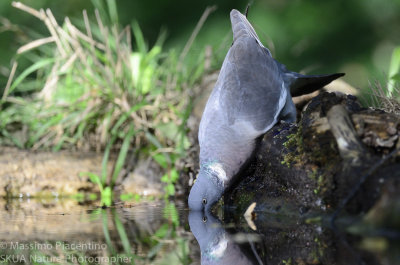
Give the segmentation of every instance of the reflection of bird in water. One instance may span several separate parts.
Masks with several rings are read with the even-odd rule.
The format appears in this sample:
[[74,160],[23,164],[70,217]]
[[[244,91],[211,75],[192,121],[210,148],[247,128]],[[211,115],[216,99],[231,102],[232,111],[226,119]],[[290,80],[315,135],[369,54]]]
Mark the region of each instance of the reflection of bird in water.
[[232,10],[230,14],[233,33],[233,43],[227,54],[222,66],[218,79],[206,105],[199,128],[200,159],[200,172],[189,196],[189,207],[193,210],[209,210],[214,203],[222,196],[223,192],[231,183],[233,178],[250,158],[257,144],[257,139],[266,132],[279,121],[296,122],[296,110],[291,97],[290,90],[300,95],[302,90],[306,93],[323,86],[344,74],[338,74],[315,76],[305,76],[288,70],[281,64],[273,59],[268,49],[264,47],[246,17],[236,10]]
[[258,262],[255,253],[247,253],[235,242],[232,237],[221,225],[218,219],[214,218],[209,212],[191,211],[189,214],[189,223],[191,230],[200,246],[201,256],[201,265],[209,265],[213,264],[217,265],[233,265],[237,264],[244,265],[248,265],[263,264]]

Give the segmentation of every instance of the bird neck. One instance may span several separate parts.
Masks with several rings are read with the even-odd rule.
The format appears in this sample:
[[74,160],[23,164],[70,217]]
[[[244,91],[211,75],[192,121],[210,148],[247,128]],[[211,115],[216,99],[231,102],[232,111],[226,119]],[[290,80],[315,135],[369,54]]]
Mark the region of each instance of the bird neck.
[[219,186],[224,187],[227,182],[229,179],[225,170],[221,162],[211,161],[213,162],[207,162],[201,165],[200,170],[201,175],[203,175],[213,181],[215,185]]

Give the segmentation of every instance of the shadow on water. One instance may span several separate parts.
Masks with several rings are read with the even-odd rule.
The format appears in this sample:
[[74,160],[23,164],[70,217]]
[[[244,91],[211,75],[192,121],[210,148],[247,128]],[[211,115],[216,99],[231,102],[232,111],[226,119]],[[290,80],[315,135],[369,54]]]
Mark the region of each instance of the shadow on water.
[[295,218],[281,216],[261,215],[254,219],[254,223],[249,225],[243,217],[231,216],[229,210],[225,210],[222,221],[212,215],[199,212],[189,212],[184,202],[152,202],[128,203],[105,209],[94,206],[82,205],[74,200],[54,200],[22,200],[0,201],[0,214],[2,222],[0,229],[0,264],[164,264],[168,265],[181,264],[305,264],[400,264],[399,242],[380,237],[364,237],[353,235],[340,235],[320,224],[302,222]]

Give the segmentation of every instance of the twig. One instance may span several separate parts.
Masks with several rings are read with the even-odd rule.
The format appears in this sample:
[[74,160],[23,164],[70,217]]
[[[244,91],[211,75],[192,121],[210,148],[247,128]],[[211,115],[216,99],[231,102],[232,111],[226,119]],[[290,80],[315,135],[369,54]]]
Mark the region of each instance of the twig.
[[30,7],[25,5],[20,2],[12,2],[12,6],[19,9],[31,14],[36,17],[40,19],[40,20],[44,20],[45,18],[44,14]]
[[353,165],[356,165],[360,163],[361,158],[365,152],[362,144],[359,140],[357,136],[356,132],[350,118],[345,108],[341,105],[335,105],[328,111],[327,116],[328,122],[330,126],[337,143],[341,157],[349,162]]
[[59,37],[56,30],[56,27],[59,27],[50,9],[46,9],[47,17],[44,14],[45,12],[42,10],[40,10],[42,14],[43,13],[44,19],[43,20],[51,34],[54,38],[58,49],[63,59],[64,58],[66,57],[66,53],[63,46],[62,45]]
[[181,68],[182,64],[183,61],[191,47],[195,39],[203,25],[209,15],[217,9],[217,7],[215,6],[210,6],[212,7],[207,7],[201,17],[192,33],[183,50],[181,54],[180,53],[178,68],[179,69]]
[[245,11],[245,16],[247,19],[249,9],[250,7],[250,3],[248,3]]
[[15,74],[18,63],[15,61],[14,60],[12,67],[7,83],[3,93],[2,100],[5,100],[8,94],[13,78]]
[[53,42],[55,41],[54,37],[49,37],[43,38],[30,42],[29,43],[22,46],[17,50],[17,54],[21,54],[29,50],[33,49],[37,47],[48,43]]

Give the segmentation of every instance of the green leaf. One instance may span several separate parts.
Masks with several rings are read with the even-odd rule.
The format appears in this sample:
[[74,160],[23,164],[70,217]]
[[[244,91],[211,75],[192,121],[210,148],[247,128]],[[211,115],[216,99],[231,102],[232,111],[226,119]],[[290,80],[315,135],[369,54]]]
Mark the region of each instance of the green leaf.
[[109,216],[107,211],[102,209],[101,208],[102,225],[104,237],[109,250],[115,257],[116,252],[112,242],[109,230],[108,221],[109,220],[108,218]]
[[103,3],[105,3],[101,0],[91,0],[91,1],[93,5],[99,12],[100,16],[102,19],[106,19],[107,21],[103,21],[103,23],[106,22],[107,24],[108,18],[107,13],[106,11]]
[[148,259],[153,259],[160,251],[164,245],[164,243],[162,242],[160,242],[157,244],[148,251],[147,256]]
[[158,153],[152,156],[155,161],[163,168],[166,169],[168,167],[168,163],[166,155],[162,153]]
[[398,73],[399,73],[400,67],[400,47],[396,47],[393,51],[390,64],[389,71],[389,76],[392,76]]
[[176,227],[179,226],[179,215],[177,210],[175,204],[168,201],[167,201],[163,210],[163,217],[168,220],[171,220],[172,222]]
[[109,13],[110,19],[113,24],[118,25],[118,15],[116,1],[114,0],[107,0],[108,11]]
[[170,181],[168,174],[164,174],[161,178],[161,181],[165,183],[171,182]]
[[391,79],[397,82],[400,82],[400,73],[398,73],[392,76],[391,75]]
[[117,137],[117,135],[113,135],[106,147],[105,150],[103,157],[102,164],[102,171],[101,176],[102,184],[104,185],[106,184],[107,174],[107,166],[110,153],[113,145]]
[[91,199],[92,201],[97,200],[97,195],[94,193],[90,193],[88,197],[90,201]]
[[48,58],[38,61],[23,71],[14,81],[10,87],[8,94],[9,94],[24,80],[27,76],[41,68],[45,67],[47,65],[55,62],[55,58]]
[[121,127],[128,118],[130,117],[131,113],[136,111],[140,109],[147,104],[147,103],[142,101],[134,105],[128,112],[124,112],[115,124],[111,130],[111,134],[117,134]]
[[167,195],[169,196],[173,196],[175,193],[175,188],[173,184],[170,183],[166,185],[165,190]]
[[141,198],[142,197],[138,194],[136,194],[134,195],[134,199],[136,202],[140,202]]
[[107,186],[108,187],[105,187],[101,193],[101,201],[102,205],[104,205],[108,207],[111,206],[112,202],[112,191],[111,187]]
[[135,133],[135,131],[133,125],[131,125],[127,134],[124,139],[118,156],[114,170],[112,177],[112,185],[113,187],[119,174],[125,162],[126,157],[128,153],[131,142],[132,139]]
[[167,122],[169,123],[164,123],[158,124],[156,128],[161,132],[163,136],[171,140],[176,141],[179,133],[179,126],[173,122]]
[[147,52],[147,46],[145,42],[143,34],[137,21],[133,21],[132,24],[132,29],[136,43],[139,53],[146,54]]
[[79,175],[80,177],[87,176],[88,176],[91,182],[96,184],[101,185],[100,177],[96,174],[89,172],[80,172]]
[[120,195],[120,200],[123,201],[129,201],[133,199],[134,198],[134,194],[130,193],[124,194],[126,193]]
[[30,137],[28,141],[28,145],[31,145],[37,142],[39,138],[46,134],[47,130],[52,126],[58,123],[63,118],[63,114],[61,113],[49,119],[47,122],[40,126],[40,127],[33,136]]
[[115,214],[114,222],[118,232],[119,237],[123,246],[124,250],[127,255],[131,255],[132,254],[130,242],[124,227],[120,219],[118,214]]
[[52,152],[56,152],[59,151],[62,147],[65,141],[68,137],[66,135],[62,135],[58,142],[54,145],[52,149],[54,151]]
[[132,78],[135,89],[138,89],[140,85],[139,83],[141,76],[141,66],[142,54],[138,52],[133,52],[130,57],[131,71]]
[[177,179],[178,181],[179,175],[176,169],[172,169],[170,172],[170,178],[172,183],[176,183]]
[[162,145],[156,137],[148,132],[146,132],[145,135],[146,139],[156,147],[160,149],[164,147]]
[[151,63],[151,61],[154,61],[159,54],[160,54],[162,50],[161,46],[155,45],[149,52],[146,56],[145,59],[146,59],[146,63]]
[[154,235],[159,238],[164,238],[167,234],[170,229],[169,225],[165,223],[166,224],[164,224],[156,231]]
[[17,138],[12,136],[12,134],[9,134],[4,128],[2,131],[1,129],[1,134],[12,141],[16,146],[22,149],[23,147],[24,149],[24,144],[20,142]]
[[[389,76],[389,81],[387,85],[387,89],[386,94],[389,97],[391,97],[395,91],[396,86],[395,81],[397,81],[397,76],[400,72],[400,46],[394,49],[392,55],[388,74]],[[396,95],[396,97],[398,96],[400,95]]]

